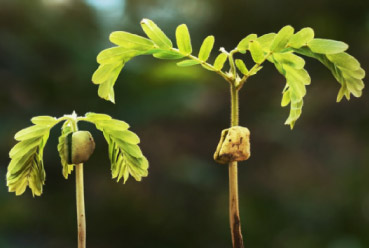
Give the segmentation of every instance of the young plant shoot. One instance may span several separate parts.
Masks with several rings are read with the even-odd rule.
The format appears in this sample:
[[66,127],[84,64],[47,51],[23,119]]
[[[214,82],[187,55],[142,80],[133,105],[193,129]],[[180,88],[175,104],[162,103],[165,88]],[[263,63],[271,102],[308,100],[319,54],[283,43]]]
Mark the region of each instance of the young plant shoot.
[[[142,29],[148,38],[122,31],[112,32],[109,40],[117,46],[104,50],[98,54],[97,61],[100,65],[93,75],[92,82],[99,85],[98,94],[101,98],[114,102],[114,85],[120,72],[126,63],[133,58],[140,55],[150,55],[159,59],[183,59],[176,65],[183,67],[200,65],[207,70],[217,73],[229,84],[231,94],[231,128],[223,130],[220,142],[213,158],[218,162],[229,164],[229,205],[230,225],[233,247],[238,248],[243,247],[243,242],[239,212],[237,162],[245,160],[250,156],[249,137],[249,129],[239,126],[239,92],[247,80],[262,69],[264,62],[268,61],[273,64],[279,73],[283,75],[286,80],[282,93],[281,107],[290,106],[290,112],[285,124],[293,128],[302,111],[303,101],[306,91],[306,85],[310,84],[310,76],[304,68],[305,62],[301,55],[316,59],[328,68],[340,85],[337,100],[338,103],[344,96],[349,100],[351,95],[360,98],[364,85],[363,80],[365,73],[358,61],[346,52],[348,45],[343,42],[327,39],[315,38],[313,28],[304,28],[295,33],[293,27],[285,26],[277,33],[271,33],[260,36],[250,34],[240,41],[235,48],[230,51],[220,48],[214,62],[209,62],[209,58],[214,45],[214,36],[209,36],[205,38],[197,55],[193,54],[189,31],[185,24],[179,25],[176,30],[177,48],[173,47],[173,43],[153,21],[144,18],[141,22]],[[243,60],[234,58],[234,54],[246,54],[248,51],[251,55],[254,64],[249,70]],[[229,69],[224,69],[225,64],[228,60]]]
[[60,118],[56,118],[48,116],[40,116],[32,118],[31,121],[34,125],[21,130],[15,134],[15,138],[18,142],[11,150],[9,154],[11,160],[8,167],[7,178],[7,184],[9,192],[13,192],[17,195],[23,194],[28,186],[31,189],[33,196],[40,196],[43,190],[43,186],[45,182],[45,173],[43,161],[43,151],[49,137],[50,129],[60,122],[64,122],[61,129],[61,135],[59,139],[58,149],[61,160],[63,177],[64,176],[66,180],[75,168],[76,176],[76,193],[77,213],[78,235],[78,248],[86,248],[86,231],[84,197],[83,170],[83,163],[87,161],[95,149],[95,144],[92,135],[87,131],[79,131],[77,124],[80,121],[85,121],[94,124],[98,130],[102,132],[108,144],[112,175],[118,181],[123,178],[124,184],[130,175],[139,181],[148,175],[148,161],[143,155],[138,145],[140,141],[139,136],[128,130],[129,126],[126,122],[114,119],[107,115],[94,113],[88,113],[83,117],[79,117],[74,113],[71,115],[66,115]]

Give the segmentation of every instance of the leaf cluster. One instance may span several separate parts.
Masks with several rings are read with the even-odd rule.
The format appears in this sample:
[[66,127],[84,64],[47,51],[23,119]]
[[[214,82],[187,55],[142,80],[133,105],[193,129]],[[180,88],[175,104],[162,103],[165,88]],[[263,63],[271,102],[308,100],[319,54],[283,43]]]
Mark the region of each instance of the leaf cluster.
[[109,156],[111,164],[112,177],[118,181],[123,177],[125,182],[131,174],[138,182],[143,177],[148,176],[148,161],[143,155],[138,145],[140,141],[137,135],[128,130],[129,126],[126,122],[114,119],[107,115],[94,113],[88,113],[83,117],[78,117],[74,114],[70,115],[66,115],[58,119],[50,116],[40,116],[32,118],[33,125],[21,130],[15,134],[15,138],[18,142],[11,150],[9,154],[11,160],[8,167],[7,178],[7,185],[10,192],[15,192],[17,196],[23,194],[28,186],[31,190],[33,195],[41,196],[46,177],[43,160],[43,152],[51,129],[60,122],[64,122],[61,129],[61,134],[59,138],[58,150],[61,160],[63,176],[67,179],[69,174],[73,171],[75,165],[67,162],[65,147],[66,137],[72,132],[76,131],[77,121],[86,121],[94,124],[98,130],[102,131],[105,138],[109,146]]
[[[183,67],[199,65],[208,70],[216,72],[237,89],[241,89],[247,79],[262,69],[262,64],[266,61],[271,62],[287,81],[282,92],[282,107],[290,105],[290,113],[285,123],[292,128],[302,113],[303,99],[306,94],[306,85],[310,84],[311,80],[308,72],[304,69],[305,61],[300,55],[317,59],[330,70],[341,86],[337,98],[339,102],[344,96],[349,100],[351,94],[356,97],[361,96],[364,85],[362,80],[365,76],[365,72],[361,67],[359,62],[352,56],[345,52],[348,48],[348,45],[340,41],[316,38],[312,28],[304,28],[295,33],[293,27],[285,26],[277,33],[271,33],[260,36],[253,34],[248,35],[239,42],[235,49],[229,52],[222,48],[213,63],[208,62],[212,50],[214,46],[214,36],[209,36],[204,39],[197,56],[193,55],[190,35],[186,24],[179,25],[176,30],[176,42],[178,48],[174,48],[172,42],[154,22],[144,18],[141,22],[141,26],[148,38],[122,31],[113,32],[110,36],[110,41],[118,46],[106,49],[99,53],[97,60],[100,65],[93,75],[92,81],[99,86],[99,96],[114,103],[114,91],[113,87],[120,71],[126,62],[138,55],[150,55],[159,59],[182,59],[177,65]],[[237,53],[245,54],[249,52],[254,63],[253,67],[248,69],[242,59],[234,59],[233,56]],[[230,67],[229,71],[223,71],[224,66],[228,59]]]

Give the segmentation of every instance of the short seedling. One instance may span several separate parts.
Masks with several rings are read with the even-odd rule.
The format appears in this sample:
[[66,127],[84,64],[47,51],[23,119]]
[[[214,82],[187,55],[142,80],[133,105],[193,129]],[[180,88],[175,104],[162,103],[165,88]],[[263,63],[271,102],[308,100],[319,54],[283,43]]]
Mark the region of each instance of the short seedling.
[[125,184],[130,174],[138,181],[148,175],[148,161],[143,155],[138,145],[140,141],[139,136],[128,130],[129,126],[126,122],[114,119],[107,115],[94,113],[88,113],[83,117],[79,117],[74,113],[71,115],[66,115],[58,119],[50,116],[42,116],[34,117],[31,121],[34,125],[21,130],[15,134],[15,138],[18,142],[11,150],[9,155],[11,159],[8,169],[7,176],[7,185],[10,192],[15,192],[17,196],[24,193],[27,186],[31,189],[33,196],[41,196],[45,179],[45,172],[43,162],[43,150],[49,137],[50,129],[60,122],[63,122],[61,135],[59,139],[58,149],[61,160],[63,176],[67,179],[75,167],[76,173],[76,192],[78,235],[78,247],[82,248],[86,247],[86,232],[83,177],[83,163],[87,161],[95,148],[95,144],[91,134],[87,131],[78,131],[77,121],[85,121],[94,124],[98,130],[102,131],[109,148],[109,156],[111,164],[112,177],[119,181],[122,177]]
[[[113,87],[122,68],[131,59],[139,55],[152,55],[156,58],[163,59],[184,59],[176,64],[182,67],[200,65],[206,69],[217,73],[229,83],[231,95],[231,128],[227,129],[222,132],[221,140],[213,157],[217,162],[229,164],[229,184],[230,224],[233,246],[238,248],[243,247],[243,240],[241,232],[241,223],[239,215],[237,161],[245,160],[250,156],[249,145],[249,132],[247,128],[239,127],[239,92],[249,78],[262,69],[262,65],[266,60],[273,64],[280,74],[286,78],[286,83],[282,93],[282,108],[290,104],[290,112],[285,124],[290,125],[291,130],[302,113],[303,99],[306,93],[306,85],[310,84],[310,76],[304,68],[305,62],[299,55],[315,58],[328,68],[341,86],[337,98],[339,102],[344,96],[349,100],[351,94],[356,97],[360,97],[364,86],[363,80],[365,73],[358,61],[346,52],[348,45],[343,42],[326,39],[314,38],[314,31],[310,28],[304,28],[295,34],[292,26],[285,26],[277,33],[270,33],[259,37],[255,34],[251,34],[242,39],[234,49],[228,52],[224,48],[220,48],[220,53],[212,64],[208,62],[209,57],[214,45],[214,36],[209,36],[204,40],[197,56],[192,55],[192,47],[188,29],[185,24],[179,25],[176,30],[176,38],[178,48],[174,48],[172,42],[155,23],[147,19],[142,19],[141,25],[148,38],[121,31],[111,33],[110,41],[118,46],[101,51],[97,57],[97,61],[100,65],[92,77],[92,81],[99,86],[98,93],[100,97],[114,102],[114,91]],[[244,54],[249,51],[254,64],[249,70],[243,60],[233,58],[237,54]],[[227,60],[229,64],[229,69],[223,69]]]

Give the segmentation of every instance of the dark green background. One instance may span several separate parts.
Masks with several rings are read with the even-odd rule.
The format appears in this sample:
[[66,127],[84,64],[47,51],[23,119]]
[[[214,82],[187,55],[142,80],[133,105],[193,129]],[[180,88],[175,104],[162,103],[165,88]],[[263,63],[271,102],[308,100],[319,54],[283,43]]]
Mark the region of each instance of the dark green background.
[[[298,29],[309,26],[315,30],[317,37],[341,40],[350,44],[349,53],[358,58],[364,69],[369,70],[369,2],[364,0],[316,0],[312,1],[272,0],[227,1],[221,0],[106,0],[0,0],[0,186],[0,247],[11,248],[76,247],[76,232],[74,174],[66,181],[61,174],[61,166],[56,148],[60,125],[53,129],[45,151],[44,159],[47,177],[42,197],[32,198],[30,191],[19,197],[7,192],[5,177],[9,151],[15,143],[13,137],[16,131],[30,125],[30,117],[37,115],[63,116],[75,110],[81,115],[89,111],[104,112],[129,123],[142,140],[141,147],[150,161],[149,177],[138,183],[131,178],[125,185],[111,181],[107,147],[102,135],[90,125],[79,126],[93,132],[97,145],[95,153],[85,167],[85,194],[87,210],[87,244],[89,248],[101,247],[222,248],[231,246],[228,223],[228,181],[227,167],[215,163],[212,158],[221,130],[229,126],[229,96],[227,83],[218,76],[199,67],[179,68],[173,63],[148,57],[140,57],[128,63],[117,81],[115,105],[98,98],[96,86],[92,84],[90,78],[97,66],[95,59],[98,52],[110,46],[108,36],[111,31],[124,30],[143,35],[138,22],[144,17],[152,19],[173,39],[176,26],[185,22],[190,29],[195,53],[206,35],[214,34],[216,38],[215,49],[223,46],[230,51],[246,34],[275,32],[288,23]],[[369,248],[369,97],[365,89],[362,98],[335,103],[339,85],[325,68],[315,60],[307,59],[307,68],[312,78],[302,115],[293,131],[283,125],[289,109],[279,107],[284,80],[270,64],[248,81],[240,95],[240,124],[251,129],[252,155],[249,161],[240,164],[239,174],[240,209],[246,248]]]

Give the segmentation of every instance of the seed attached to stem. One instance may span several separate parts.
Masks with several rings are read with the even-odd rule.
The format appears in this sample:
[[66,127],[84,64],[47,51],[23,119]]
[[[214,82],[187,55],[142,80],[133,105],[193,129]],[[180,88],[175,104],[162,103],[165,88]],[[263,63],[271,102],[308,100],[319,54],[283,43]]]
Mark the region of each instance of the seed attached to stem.
[[250,156],[250,131],[245,127],[237,126],[232,127],[222,131],[220,140],[214,155],[214,160],[219,163],[223,164],[227,164],[231,162],[238,161],[242,161],[247,160]]
[[66,141],[65,143],[66,147],[65,151],[68,164],[77,164],[87,162],[90,157],[94,151],[95,147],[95,143],[93,138],[90,132],[86,131],[76,131],[78,132],[73,132],[68,134],[66,137]]

